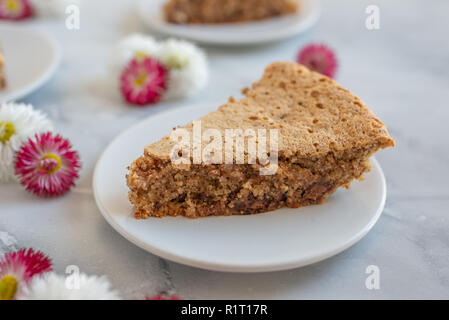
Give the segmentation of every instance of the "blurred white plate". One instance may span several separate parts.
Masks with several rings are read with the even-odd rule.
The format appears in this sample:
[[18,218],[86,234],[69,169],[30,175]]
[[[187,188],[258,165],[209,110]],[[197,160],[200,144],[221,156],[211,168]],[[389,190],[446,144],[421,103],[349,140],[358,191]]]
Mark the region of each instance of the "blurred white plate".
[[54,73],[60,61],[61,51],[56,42],[51,37],[27,27],[17,26],[6,23],[0,25],[0,45],[3,51],[5,58],[5,67],[7,82],[7,87],[4,89],[0,89],[0,102],[17,100],[27,95],[36,90],[49,80]]
[[376,160],[372,159],[373,169],[362,182],[354,182],[349,190],[340,189],[323,204],[295,209],[284,208],[268,213],[242,216],[210,217],[195,219],[180,217],[150,218],[146,220],[137,220],[132,217],[133,209],[128,200],[128,190],[125,179],[128,165],[142,154],[145,146],[158,140],[173,128],[208,112],[215,108],[210,105],[178,109],[148,118],[127,130],[112,141],[103,153],[97,163],[94,174],[93,187],[96,202],[102,214],[112,227],[128,240],[145,250],[167,259],[180,263],[206,269],[235,272],[256,272],[289,269],[313,263],[337,254],[360,240],[373,226],[380,216],[384,206],[386,194],[385,180],[381,169]]
[[251,22],[222,24],[182,25],[169,23],[165,21],[163,14],[163,5],[168,0],[140,0],[138,4],[138,12],[144,24],[154,31],[170,36],[185,38],[198,42],[207,44],[224,45],[249,45],[270,42],[283,39],[305,31],[316,23],[320,14],[320,6],[318,0],[297,0],[300,4],[300,9],[297,13],[282,17],[274,18],[256,22]]

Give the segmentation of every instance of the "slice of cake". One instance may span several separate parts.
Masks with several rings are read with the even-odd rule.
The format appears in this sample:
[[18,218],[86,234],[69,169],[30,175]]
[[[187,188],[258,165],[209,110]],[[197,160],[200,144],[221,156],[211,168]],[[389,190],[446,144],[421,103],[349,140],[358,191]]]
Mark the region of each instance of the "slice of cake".
[[168,22],[180,24],[181,23],[190,23],[199,24],[204,23],[208,24],[238,22],[260,20],[272,17],[284,15],[296,12],[298,9],[298,0],[278,0],[274,1],[270,0],[176,0],[169,0],[164,7],[165,18]]
[[1,48],[0,49],[0,89],[5,88],[6,86],[6,78],[4,70],[4,57]]
[[[146,147],[143,155],[131,164],[127,178],[130,202],[135,206],[135,217],[140,218],[182,215],[189,217],[201,217],[213,215],[238,215],[265,212],[286,206],[293,208],[322,202],[340,186],[348,188],[352,180],[359,179],[370,169],[369,157],[378,150],[395,145],[385,126],[360,99],[331,79],[311,71],[297,63],[277,62],[267,67],[261,80],[253,84],[251,89],[242,90],[246,97],[239,100],[230,99],[227,103],[197,121],[173,130],[171,134]],[[216,141],[215,148],[210,147]]]

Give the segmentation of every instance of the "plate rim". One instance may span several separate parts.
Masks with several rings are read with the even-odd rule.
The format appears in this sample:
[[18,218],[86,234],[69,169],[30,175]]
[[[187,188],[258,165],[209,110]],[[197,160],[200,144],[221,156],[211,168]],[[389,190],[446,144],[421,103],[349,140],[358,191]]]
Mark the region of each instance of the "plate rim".
[[18,91],[9,93],[3,97],[0,96],[0,102],[5,103],[19,100],[27,96],[37,90],[41,87],[48,82],[55,73],[61,62],[62,58],[62,51],[61,47],[54,37],[39,30],[35,30],[29,26],[16,26],[9,22],[2,22],[0,25],[0,29],[6,28],[4,29],[17,30],[24,31],[34,35],[47,42],[52,51],[53,57],[52,61],[48,67],[37,79]]
[[[123,229],[121,225],[117,223],[104,207],[98,194],[98,170],[107,152],[120,138],[144,123],[157,116],[168,116],[179,111],[177,108],[153,115],[139,121],[115,136],[102,152],[97,161],[94,168],[92,184],[93,192],[95,201],[100,212],[111,227],[127,240],[145,251],[167,260],[189,266],[207,270],[236,273],[251,273],[280,271],[293,269],[319,262],[336,255],[344,251],[352,246],[362,239],[375,225],[383,212],[386,200],[387,189],[385,176],[379,163],[375,157],[371,157],[372,171],[376,169],[379,176],[382,190],[381,200],[374,214],[366,225],[343,244],[324,254],[318,254],[311,256],[306,259],[295,259],[268,264],[246,264],[244,265],[233,262],[229,263],[216,263],[204,261],[200,259],[185,257],[165,251],[145,242],[140,240],[132,234]],[[182,108],[195,109],[206,109],[206,104],[197,104]]]
[[[146,12],[144,4],[150,0],[139,0],[136,4],[137,14],[144,25],[151,30],[170,37],[183,38],[199,43],[207,45],[228,46],[248,46],[260,44],[264,44],[283,40],[292,37],[309,29],[316,23],[321,15],[322,9],[321,0],[295,0],[299,2],[306,2],[306,5],[311,7],[310,13],[305,18],[300,27],[295,28],[283,29],[275,34],[269,35],[262,38],[256,38],[241,40],[237,39],[229,40],[211,37],[204,38],[189,34],[185,32],[180,33],[173,30],[169,24],[150,24],[142,13]],[[255,22],[249,22],[246,24],[255,23],[263,23],[263,21],[259,21]],[[209,28],[211,25],[207,25]]]

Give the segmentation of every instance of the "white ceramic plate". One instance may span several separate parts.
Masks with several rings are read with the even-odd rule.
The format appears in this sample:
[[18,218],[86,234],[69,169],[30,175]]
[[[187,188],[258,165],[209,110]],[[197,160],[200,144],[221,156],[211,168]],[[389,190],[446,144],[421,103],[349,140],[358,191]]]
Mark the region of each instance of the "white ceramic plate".
[[111,226],[127,239],[143,249],[162,257],[183,264],[212,270],[236,272],[255,272],[280,270],[294,268],[316,262],[337,254],[357,242],[373,227],[383,210],[386,194],[385,180],[381,168],[375,159],[372,160],[373,168],[363,182],[354,182],[349,190],[339,190],[323,204],[295,209],[286,208],[267,213],[252,215],[191,219],[182,217],[150,218],[146,220],[137,220],[132,217],[133,209],[127,198],[128,190],[125,179],[128,165],[143,153],[144,146],[158,140],[176,126],[185,123],[211,111],[211,107],[199,106],[179,109],[151,117],[132,127],[117,137],[106,149],[98,161],[94,172],[93,189],[98,207]]
[[0,102],[16,100],[20,99],[34,91],[40,87],[49,80],[54,73],[59,63],[61,55],[61,50],[55,41],[48,36],[29,28],[7,24],[0,24],[0,45],[5,56],[5,68],[7,80],[7,88],[0,90]]
[[297,13],[288,16],[264,20],[259,22],[252,22],[232,24],[210,25],[183,25],[173,24],[166,22],[163,16],[163,4],[168,0],[140,0],[138,7],[138,12],[144,24],[154,31],[170,36],[186,38],[201,43],[220,45],[249,45],[270,42],[283,39],[305,31],[316,23],[320,14],[320,6],[318,0],[299,0],[301,8]]

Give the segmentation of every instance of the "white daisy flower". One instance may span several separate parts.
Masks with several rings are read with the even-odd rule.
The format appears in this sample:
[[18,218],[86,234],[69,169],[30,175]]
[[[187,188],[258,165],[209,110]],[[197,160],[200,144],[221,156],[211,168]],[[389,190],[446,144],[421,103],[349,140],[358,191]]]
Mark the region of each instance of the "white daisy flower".
[[66,14],[66,8],[70,5],[75,5],[80,6],[82,0],[30,0],[31,5],[38,16],[47,17],[64,17]]
[[64,276],[60,276],[54,273],[48,273],[41,276],[34,277],[28,287],[24,289],[22,294],[18,296],[18,300],[120,300],[121,298],[117,291],[113,289],[107,278],[103,276],[89,276],[83,273],[79,274],[77,281],[74,274],[68,277]]
[[208,76],[208,68],[206,55],[200,48],[189,42],[181,40],[169,39],[167,41],[163,42],[157,58],[170,69],[168,88],[164,96],[164,99],[178,98],[191,96],[200,90],[207,84]]
[[153,37],[144,35],[142,34],[136,33],[128,36],[119,42],[118,46],[117,55],[115,63],[120,67],[123,67],[130,62],[133,58],[152,57],[159,57],[160,45]]
[[53,126],[50,120],[42,113],[38,110],[34,110],[31,105],[12,103],[3,103],[0,107],[0,182],[7,182],[15,179],[14,170],[14,162],[15,154],[20,148],[23,142],[37,133],[53,131]]
[[167,90],[164,94],[164,100],[191,96],[196,93],[206,85],[208,80],[208,70],[207,59],[204,51],[193,44],[184,40],[169,39],[160,43],[150,36],[136,33],[124,38],[118,45],[111,70],[114,74],[118,74],[132,59],[137,58],[150,57],[159,60],[169,71]]

